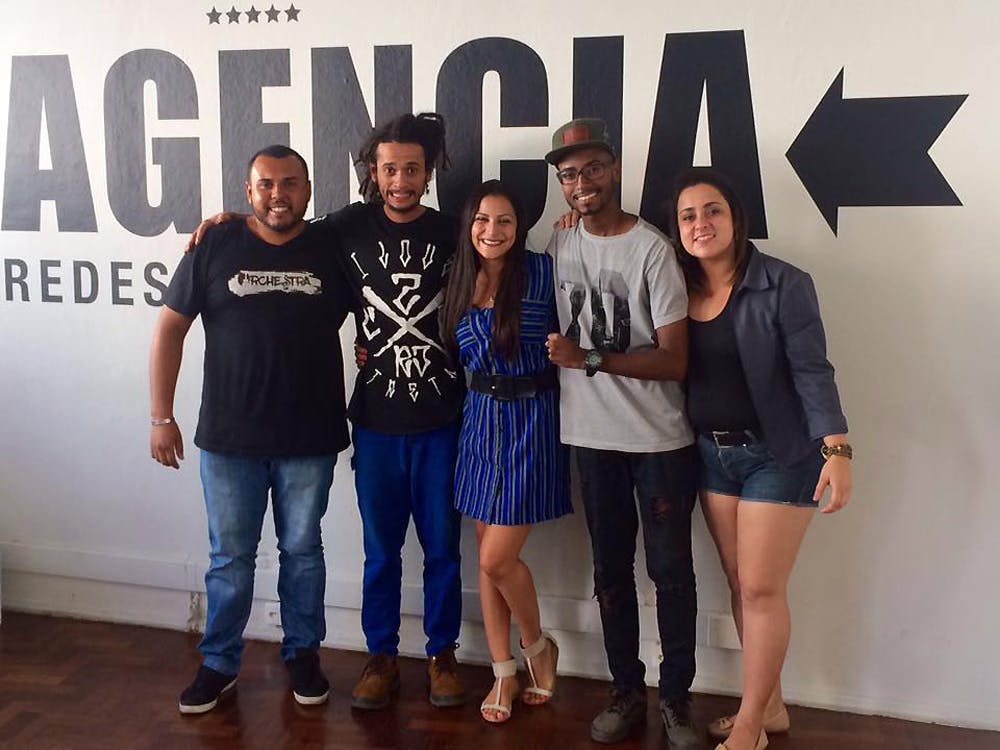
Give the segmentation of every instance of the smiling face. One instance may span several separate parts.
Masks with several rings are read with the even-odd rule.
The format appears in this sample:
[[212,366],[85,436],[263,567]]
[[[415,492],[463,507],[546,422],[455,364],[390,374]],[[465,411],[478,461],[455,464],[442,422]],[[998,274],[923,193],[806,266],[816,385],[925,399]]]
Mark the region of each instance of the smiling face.
[[559,173],[575,175],[575,179],[564,182],[560,177],[560,182],[567,204],[582,216],[592,216],[607,210],[617,209],[617,186],[620,182],[620,167],[615,158],[603,148],[591,147],[572,151],[560,161],[557,167]]
[[470,238],[473,246],[481,258],[488,261],[502,258],[508,253],[516,240],[517,230],[517,220],[514,208],[509,200],[502,195],[488,195],[483,197],[473,218],[470,233]]
[[689,187],[683,190],[678,197],[677,206],[677,219],[680,238],[684,249],[691,255],[703,262],[720,261],[735,262],[735,236],[733,216],[730,206],[720,191],[712,185],[701,183]]
[[276,158],[260,154],[254,161],[250,169],[246,186],[246,194],[254,215],[264,231],[281,236],[301,229],[302,220],[311,197],[311,185],[304,168],[295,156]]
[[421,215],[424,209],[420,202],[432,175],[432,170],[427,170],[423,147],[416,143],[383,142],[379,144],[376,150],[376,164],[370,165],[371,177],[376,183],[384,204],[385,213],[392,221],[399,222],[411,221]]

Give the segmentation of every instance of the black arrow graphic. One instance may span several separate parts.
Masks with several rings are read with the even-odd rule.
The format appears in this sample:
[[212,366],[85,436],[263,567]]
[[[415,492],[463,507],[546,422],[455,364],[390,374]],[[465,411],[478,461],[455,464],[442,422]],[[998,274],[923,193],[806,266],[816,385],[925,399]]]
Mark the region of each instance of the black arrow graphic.
[[930,148],[967,97],[962,95],[853,99],[843,99],[843,68],[787,152],[786,157],[836,236],[838,225],[838,211],[841,206],[940,206],[963,205],[928,154]]

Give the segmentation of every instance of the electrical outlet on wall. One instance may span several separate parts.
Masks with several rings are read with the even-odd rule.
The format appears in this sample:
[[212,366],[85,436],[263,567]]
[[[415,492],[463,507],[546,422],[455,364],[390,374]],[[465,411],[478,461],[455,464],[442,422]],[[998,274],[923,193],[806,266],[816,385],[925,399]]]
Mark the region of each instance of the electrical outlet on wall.
[[268,624],[278,628],[281,628],[280,604],[279,602],[267,601],[264,606],[265,619]]
[[731,650],[740,650],[741,646],[735,624],[731,616],[724,614],[708,614],[707,619],[707,645],[716,648]]
[[202,592],[189,592],[188,614],[186,628],[188,632],[204,632],[206,621],[206,607],[205,594]]

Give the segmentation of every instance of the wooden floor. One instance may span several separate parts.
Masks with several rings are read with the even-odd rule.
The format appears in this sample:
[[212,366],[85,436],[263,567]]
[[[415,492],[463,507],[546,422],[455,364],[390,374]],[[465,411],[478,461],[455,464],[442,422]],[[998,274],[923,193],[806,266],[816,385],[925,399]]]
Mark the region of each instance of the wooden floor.
[[[249,642],[236,694],[211,713],[194,717],[178,715],[177,695],[198,670],[197,635],[163,630],[4,612],[0,633],[0,748],[97,750],[149,750],[248,748],[384,748],[505,750],[601,748],[589,739],[589,720],[605,705],[607,684],[596,681],[562,677],[556,698],[546,707],[528,708],[516,703],[513,719],[504,726],[488,726],[479,717],[476,701],[455,709],[432,709],[425,698],[424,661],[402,659],[403,686],[399,700],[383,712],[351,711],[348,694],[366,658],[363,654],[323,649],[320,657],[332,685],[330,702],[326,706],[304,709],[293,702],[275,643]],[[955,750],[1000,748],[1000,734],[792,707],[792,734],[772,738],[772,750]],[[624,750],[665,747],[651,690],[646,732],[614,747]],[[698,725],[735,708],[735,699],[697,694],[693,712]],[[491,680],[486,666],[462,666],[463,678],[478,702]]]

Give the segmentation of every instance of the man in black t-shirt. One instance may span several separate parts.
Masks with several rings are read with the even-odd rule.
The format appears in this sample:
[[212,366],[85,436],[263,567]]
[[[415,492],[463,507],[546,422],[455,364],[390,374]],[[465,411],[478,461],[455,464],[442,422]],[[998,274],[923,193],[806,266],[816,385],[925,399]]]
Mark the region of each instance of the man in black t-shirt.
[[350,292],[342,270],[329,251],[329,231],[302,221],[312,191],[302,156],[281,145],[259,151],[250,162],[246,188],[253,215],[209,230],[199,252],[183,257],[168,288],[154,334],[150,364],[152,413],[151,454],[159,463],[176,468],[184,453],[181,433],[172,410],[184,339],[195,317],[201,316],[205,334],[204,383],[195,443],[201,450],[201,471],[211,547],[209,568],[206,574],[207,620],[200,648],[204,660],[193,682],[180,694],[179,711],[186,714],[209,712],[235,684],[243,649],[242,635],[251,610],[256,552],[270,491],[279,551],[278,590],[284,636],[280,653],[289,671],[295,700],[304,706],[326,702],[329,685],[319,666],[318,648],[325,635],[324,598],[326,572],[319,524],[327,506],[337,453],[348,445],[339,329],[348,312]]

